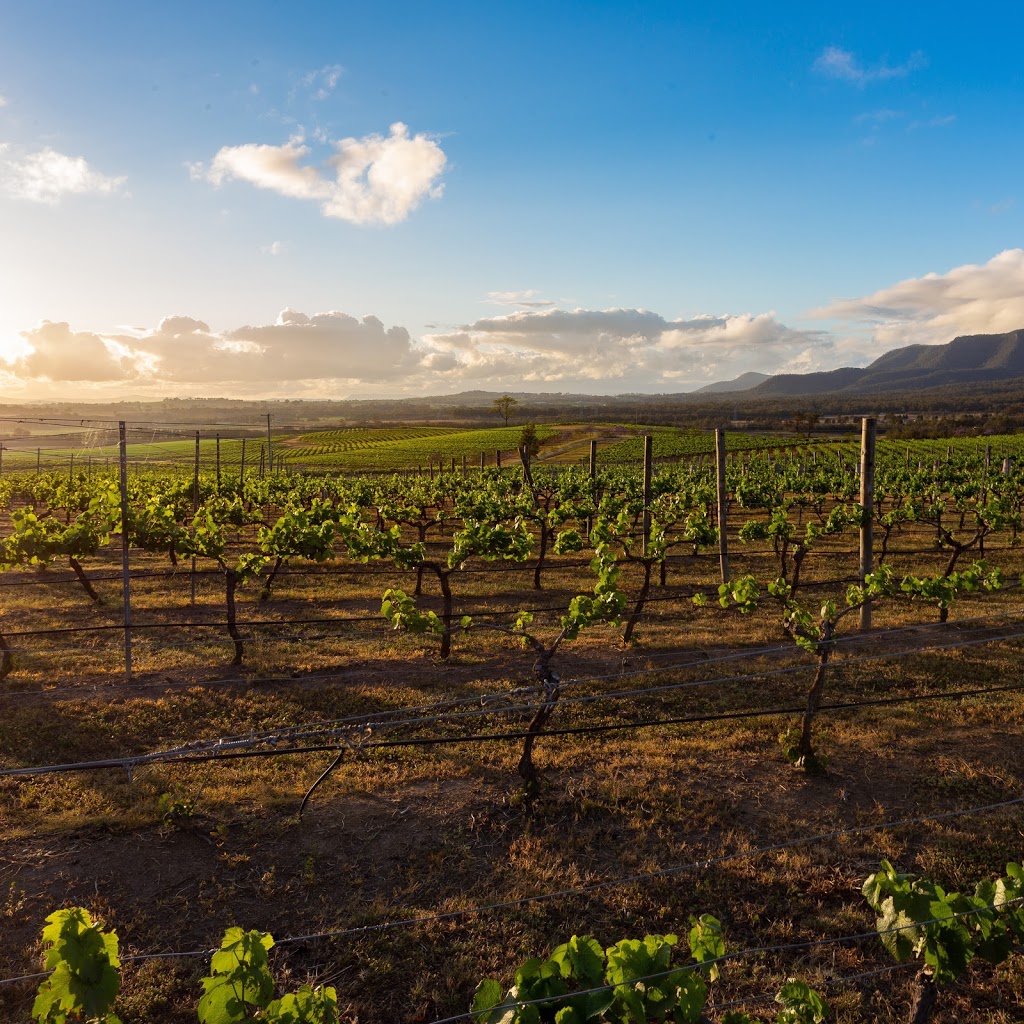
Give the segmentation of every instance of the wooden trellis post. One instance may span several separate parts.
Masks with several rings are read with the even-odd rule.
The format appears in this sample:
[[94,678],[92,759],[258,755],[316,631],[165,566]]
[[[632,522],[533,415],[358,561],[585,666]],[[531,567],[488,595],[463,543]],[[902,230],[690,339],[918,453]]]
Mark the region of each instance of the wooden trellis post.
[[726,433],[724,428],[716,428],[715,434],[716,444],[717,507],[717,522],[719,537],[719,551],[721,580],[723,584],[728,582],[730,573],[729,568],[727,536],[727,504],[728,498],[726,486]]
[[127,480],[127,456],[126,425],[125,421],[119,421],[120,498],[122,553],[123,608],[124,642],[124,656],[126,680],[130,683],[132,679],[131,607],[130,600],[129,520]]
[[[862,434],[860,468],[860,504],[863,510],[863,518],[860,530],[860,577],[862,584],[873,569],[873,504],[876,434],[877,420],[871,416],[862,419]],[[865,631],[871,629],[871,603],[867,601],[860,607],[860,630]]]

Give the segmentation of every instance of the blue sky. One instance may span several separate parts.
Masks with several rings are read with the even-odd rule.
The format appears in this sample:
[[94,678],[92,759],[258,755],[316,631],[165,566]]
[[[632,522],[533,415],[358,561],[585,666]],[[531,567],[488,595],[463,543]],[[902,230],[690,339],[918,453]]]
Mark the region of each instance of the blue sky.
[[0,30],[0,396],[17,397],[191,394],[285,397],[441,393],[473,388],[604,392],[685,390],[752,369],[768,372],[860,364],[897,345],[1024,327],[1024,214],[1021,173],[1024,84],[1016,50],[1024,17],[1014,5],[986,6],[985,17],[969,18],[962,5],[733,4],[726,8],[675,3],[85,4],[41,1],[4,11]]

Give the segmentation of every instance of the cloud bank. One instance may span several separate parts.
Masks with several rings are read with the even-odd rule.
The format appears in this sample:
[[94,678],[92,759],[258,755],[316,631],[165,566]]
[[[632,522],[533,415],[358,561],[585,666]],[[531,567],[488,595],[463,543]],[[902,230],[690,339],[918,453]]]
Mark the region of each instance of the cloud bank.
[[[832,330],[793,327],[770,312],[667,318],[655,311],[633,308],[592,309],[524,308],[414,338],[406,328],[367,314],[359,318],[338,310],[309,315],[288,307],[275,320],[216,331],[205,321],[188,315],[167,316],[152,328],[119,328],[109,333],[75,330],[68,323],[45,321],[23,333],[0,363],[0,377],[9,388],[40,392],[74,385],[79,392],[169,394],[232,394],[274,397],[400,396],[450,392],[471,388],[603,393],[683,391],[753,370],[769,373],[810,371],[868,362],[882,351],[913,343],[945,343],[957,335],[1004,332],[1024,327],[1024,249],[1012,249],[989,260],[898,282],[864,297],[838,300],[808,314],[809,319],[832,321]],[[496,292],[492,301],[535,302],[524,293]]]
[[770,313],[699,317],[689,320],[669,320],[654,312],[637,309],[584,310],[530,309],[480,320],[415,340],[403,326],[387,326],[376,316],[354,317],[338,310],[309,315],[289,307],[271,324],[251,324],[218,333],[204,320],[184,315],[167,316],[153,328],[122,329],[108,334],[74,330],[68,323],[46,321],[21,334],[22,353],[0,361],[0,371],[25,385],[68,384],[160,390],[276,394],[338,394],[369,388],[377,393],[410,394],[474,387],[534,386],[542,390],[679,390],[741,371],[752,363],[772,369],[818,366],[827,355],[830,340],[820,332],[790,329]]
[[334,152],[325,162],[327,173],[306,162],[312,151],[300,135],[281,145],[251,143],[220,148],[208,167],[194,165],[190,168],[193,178],[206,179],[217,187],[235,179],[286,197],[318,202],[324,216],[357,224],[394,225],[406,219],[426,198],[438,198],[444,193],[440,179],[448,160],[438,143],[425,134],[410,135],[407,126],[398,121],[390,126],[389,135],[370,134],[361,138],[345,138],[332,144]]

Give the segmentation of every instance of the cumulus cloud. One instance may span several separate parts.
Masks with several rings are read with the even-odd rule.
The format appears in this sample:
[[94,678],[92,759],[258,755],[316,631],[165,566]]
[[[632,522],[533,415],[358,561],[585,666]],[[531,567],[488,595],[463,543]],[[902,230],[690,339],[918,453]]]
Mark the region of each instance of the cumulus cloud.
[[893,65],[883,63],[869,67],[863,65],[850,51],[830,45],[816,59],[813,65],[815,71],[825,76],[849,82],[860,87],[874,82],[906,77],[913,72],[927,66],[927,60],[920,51],[915,51],[903,64]]
[[6,107],[8,105],[8,101],[6,97],[0,94],[0,108]]
[[122,191],[127,178],[106,175],[91,167],[84,158],[67,156],[48,147],[34,152],[17,151],[8,144],[0,144],[0,191],[14,198],[54,205],[67,195],[112,195]]
[[79,382],[100,382],[125,381],[135,376],[134,362],[124,346],[91,332],[74,332],[67,322],[53,322],[44,320],[34,328],[21,333],[21,337],[31,346],[31,350],[8,365],[10,372],[21,378],[39,378],[54,381]]
[[337,310],[309,316],[293,309],[285,309],[273,324],[243,326],[227,332],[214,333],[205,322],[186,316],[166,317],[156,329],[124,341],[138,357],[151,361],[153,375],[161,380],[194,383],[214,381],[260,383],[270,386],[311,379],[374,382],[393,380],[416,369],[417,360],[408,331],[402,327],[387,327],[373,315],[358,319]]
[[220,148],[208,169],[199,164],[190,167],[193,178],[203,177],[218,186],[235,179],[289,197],[319,202],[323,215],[357,224],[395,224],[404,220],[427,198],[440,198],[444,189],[439,180],[448,162],[438,142],[423,133],[410,136],[407,126],[397,121],[386,136],[373,134],[359,138],[346,138],[333,143],[334,153],[325,161],[327,173],[306,162],[312,151],[300,135],[279,146],[253,143]]
[[867,326],[876,344],[886,347],[916,343],[944,343],[958,335],[1008,332],[1024,327],[1024,248],[1003,251],[984,264],[964,264],[944,273],[931,273],[899,282],[862,298],[839,300],[808,314],[815,318],[844,320]]
[[416,348],[407,330],[399,326],[387,327],[374,315],[359,319],[335,310],[310,316],[292,309],[284,309],[274,324],[248,325],[224,332],[214,331],[205,321],[184,315],[167,316],[154,328],[123,328],[108,334],[72,330],[68,323],[44,322],[20,335],[26,345],[25,353],[2,362],[2,368],[24,380],[111,382],[130,380],[138,384],[262,385],[267,392],[308,380],[379,383],[397,380],[421,371],[427,356],[435,355],[434,366],[448,365],[443,355]]

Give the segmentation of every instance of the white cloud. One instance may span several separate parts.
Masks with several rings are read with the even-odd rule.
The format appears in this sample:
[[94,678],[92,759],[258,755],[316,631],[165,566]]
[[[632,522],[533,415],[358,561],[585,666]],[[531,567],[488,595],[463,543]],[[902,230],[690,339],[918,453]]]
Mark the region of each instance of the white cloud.
[[275,257],[283,254],[288,249],[288,243],[278,240],[272,242],[259,247],[259,251],[263,254]]
[[309,316],[291,309],[285,309],[274,325],[244,326],[226,334],[227,339],[256,346],[259,362],[258,372],[265,381],[316,378],[381,381],[392,379],[417,370],[418,361],[409,332],[401,326],[385,327],[381,320],[371,314],[358,319],[337,310]]
[[834,46],[825,49],[814,62],[813,67],[815,71],[828,77],[846,81],[861,87],[874,82],[907,77],[911,72],[927,67],[927,60],[920,51],[914,52],[903,64],[891,65],[884,63],[871,67],[864,67],[850,51]]
[[503,316],[481,319],[448,333],[427,335],[422,342],[435,350],[446,351],[458,358],[455,374],[471,378],[487,378],[502,386],[517,382],[605,385],[622,390],[678,387],[682,381],[696,385],[714,377],[733,376],[748,369],[772,370],[808,347],[824,354],[828,339],[820,332],[794,330],[779,322],[772,313],[697,317],[689,320],[668,320],[653,311],[619,308],[604,310],[567,310],[519,311]]
[[301,83],[310,93],[311,98],[318,101],[322,101],[328,98],[333,92],[343,73],[343,69],[339,64],[325,66],[315,71],[310,72],[302,77]]
[[488,292],[486,301],[495,305],[506,306],[510,305],[531,308],[544,308],[553,306],[554,302],[547,300],[542,300],[538,298],[541,293],[534,289],[529,289],[520,291],[494,291]]
[[876,345],[888,348],[914,343],[944,343],[959,335],[1003,333],[1024,327],[1024,249],[1005,250],[984,264],[965,264],[941,274],[931,273],[902,281],[862,298],[839,300],[808,314],[815,318],[844,320],[867,326]]
[[20,334],[31,347],[31,351],[8,364],[12,373],[21,378],[41,378],[54,381],[77,382],[103,382],[128,380],[135,375],[132,358],[126,355],[123,346],[91,332],[73,332],[67,322],[53,322],[44,320],[34,328]]
[[0,94],[0,108],[8,106],[8,101],[6,97]]
[[865,124],[876,125],[903,118],[906,115],[901,111],[885,108],[864,112],[858,115],[854,118],[854,122],[860,124]]
[[0,190],[11,197],[52,205],[69,195],[112,195],[122,191],[127,178],[109,176],[95,170],[81,157],[71,157],[47,147],[35,152],[16,152],[10,145],[0,144]]
[[274,322],[215,332],[206,321],[183,315],[167,316],[154,328],[122,327],[108,334],[72,330],[67,323],[44,323],[22,335],[27,351],[0,361],[0,368],[29,386],[47,382],[89,382],[111,388],[130,379],[132,387],[164,394],[183,386],[208,393],[314,394],[339,395],[354,387],[414,394],[467,386],[508,387],[525,384],[587,390],[676,390],[753,368],[771,370],[810,350],[820,360],[827,352],[827,339],[817,333],[789,329],[770,314],[668,320],[653,312],[635,309],[518,311],[507,316],[482,319],[461,328],[416,340],[401,326],[386,327],[376,316],[353,317],[338,310],[310,315],[286,308]]
[[325,161],[333,177],[304,161],[312,152],[300,135],[282,145],[252,144],[224,147],[216,154],[207,171],[200,165],[189,165],[193,178],[204,176],[216,186],[234,178],[291,198],[318,201],[325,216],[359,224],[395,224],[404,220],[426,198],[440,198],[444,188],[438,181],[446,166],[446,156],[437,142],[424,134],[410,135],[407,127],[399,122],[391,125],[388,137],[374,134],[359,138],[346,138],[332,144],[336,152]]
[[[337,310],[310,315],[288,308],[274,322],[215,331],[205,321],[184,315],[166,317],[155,327],[119,327],[109,334],[74,330],[66,323],[45,322],[21,334],[22,350],[0,360],[0,385],[40,390],[75,383],[82,391],[114,393],[130,381],[132,389],[155,395],[189,393],[292,397],[341,397],[351,394],[423,395],[471,387],[601,392],[678,391],[754,370],[771,373],[812,371],[866,363],[885,350],[916,342],[943,343],[958,335],[1006,332],[1024,327],[1024,249],[1012,249],[986,262],[904,280],[864,297],[837,301],[807,315],[847,324],[834,332],[792,328],[770,312],[668,318],[647,309],[521,309],[413,338],[403,326],[387,326],[376,316],[355,317]],[[496,293],[510,302],[530,292]]]
[[[205,175],[211,183],[220,187],[226,180],[235,179],[245,181],[257,187],[271,190],[288,197],[307,199],[327,199],[330,186],[313,166],[300,166],[300,162],[311,150],[297,137],[280,146],[261,144],[247,144],[231,147],[223,147],[216,155]],[[202,164],[191,165],[193,179],[203,176]]]
[[944,127],[953,124],[957,119],[956,114],[949,114],[936,116],[925,120],[916,120],[910,123],[909,128],[912,130],[923,128]]
[[415,347],[404,327],[387,327],[375,316],[358,319],[336,310],[311,316],[287,308],[273,324],[246,326],[224,332],[214,331],[206,322],[183,314],[166,317],[154,328],[124,327],[108,334],[73,330],[68,323],[46,321],[21,334],[21,352],[0,360],[0,374],[24,384],[79,382],[91,386],[113,386],[130,380],[133,387],[167,393],[172,387],[184,385],[217,393],[232,391],[285,395],[315,387],[337,396],[339,387],[407,381],[411,386],[421,379],[424,370],[447,369],[447,356]]

